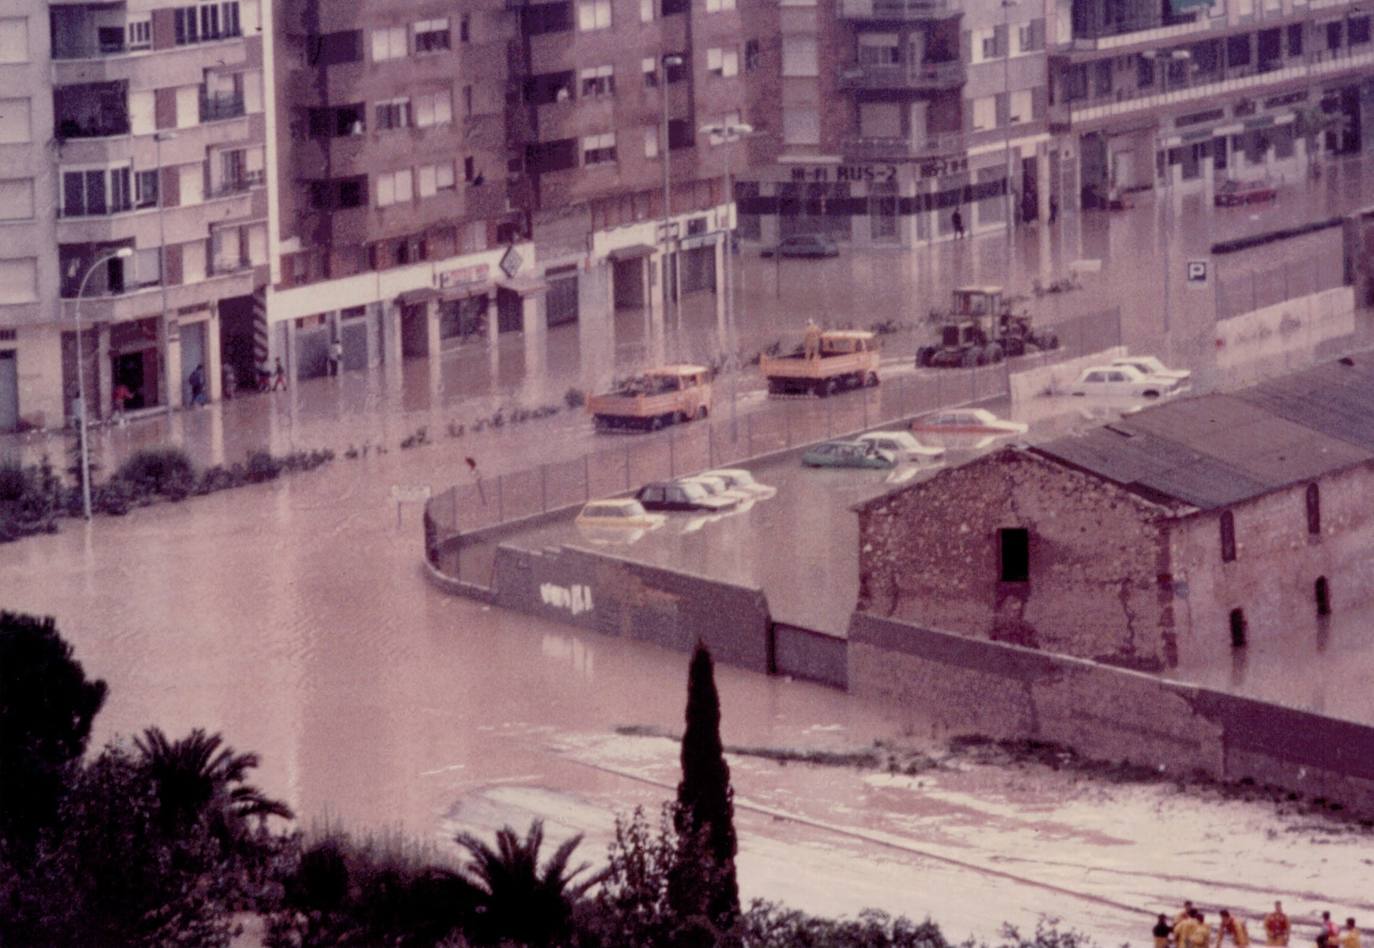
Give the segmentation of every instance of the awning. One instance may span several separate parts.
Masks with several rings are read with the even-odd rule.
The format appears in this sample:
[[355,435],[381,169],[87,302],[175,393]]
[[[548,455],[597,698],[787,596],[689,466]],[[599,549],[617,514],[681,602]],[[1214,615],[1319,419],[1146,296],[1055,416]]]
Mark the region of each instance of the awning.
[[397,302],[404,307],[432,301],[441,297],[440,293],[432,287],[422,287],[402,292],[397,298]]
[[628,260],[638,259],[655,254],[656,248],[645,244],[637,244],[611,250],[608,255],[609,259],[618,262]]
[[438,291],[440,298],[445,301],[456,301],[479,296],[487,296],[494,292],[495,284],[490,281],[475,281],[475,282],[459,284]]
[[523,297],[547,291],[547,282],[541,278],[533,276],[520,276],[498,282],[498,288],[516,293]]

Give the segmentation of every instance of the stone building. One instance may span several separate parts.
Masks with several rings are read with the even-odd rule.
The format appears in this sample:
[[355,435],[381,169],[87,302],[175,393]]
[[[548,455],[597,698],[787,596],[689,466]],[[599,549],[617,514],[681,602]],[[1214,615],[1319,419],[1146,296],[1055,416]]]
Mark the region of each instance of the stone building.
[[1367,408],[1374,395],[1374,364],[1344,360],[1228,394],[1207,395],[1164,404],[1101,427],[1034,447],[1012,446],[860,506],[860,610],[937,628],[1147,670],[1210,664],[1247,644],[1273,638],[1311,635],[1332,609],[1352,610],[1374,589],[1374,519],[1367,500],[1374,487],[1374,421]]

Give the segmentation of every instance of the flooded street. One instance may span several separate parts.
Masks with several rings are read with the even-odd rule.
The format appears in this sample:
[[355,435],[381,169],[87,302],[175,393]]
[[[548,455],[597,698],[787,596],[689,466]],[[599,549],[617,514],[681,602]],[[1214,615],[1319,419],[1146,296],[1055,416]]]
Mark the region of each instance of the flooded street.
[[[638,366],[657,348],[672,358],[706,359],[729,346],[750,353],[816,319],[838,324],[921,317],[957,284],[1003,282],[1016,289],[1062,277],[1073,259],[1102,259],[1083,289],[1032,302],[1047,323],[1120,307],[1120,341],[1194,370],[1200,391],[1342,352],[1368,338],[1356,319],[1291,339],[1216,345],[1215,308],[1177,281],[1164,293],[1159,266],[1205,252],[1210,242],[1374,202],[1372,166],[1347,163],[1260,210],[1219,211],[1185,199],[1167,213],[1146,199],[1135,211],[1066,218],[1056,230],[1018,232],[1012,266],[1000,235],[913,253],[881,252],[823,262],[763,260],[746,250],[734,328],[718,325],[712,297],[691,299],[680,324],[659,335],[636,311],[589,319],[530,341],[513,335],[386,372],[379,368],[101,432],[95,444],[104,475],[137,446],[174,441],[203,464],[240,460],[248,450],[370,446],[368,455],[272,483],[134,511],[0,547],[0,596],[6,609],[53,616],[88,672],[111,685],[92,745],[155,725],[176,736],[202,726],[263,759],[255,783],[294,806],[304,826],[332,819],[355,831],[395,829],[442,844],[462,829],[483,834],[542,815],[554,837],[586,832],[584,858],[600,860],[616,815],[671,799],[677,778],[677,744],[665,737],[618,735],[627,726],[671,736],[681,728],[688,656],[491,609],[438,591],[422,577],[419,508],[391,504],[393,484],[453,485],[472,456],[489,476],[580,455],[600,443],[583,413],[566,413],[506,430],[448,434],[501,406],[560,403],[568,387],[595,388]],[[1260,914],[1278,897],[1304,922],[1328,905],[1371,916],[1369,839],[1271,805],[1181,795],[1169,784],[1138,785],[1078,780],[1064,772],[957,762],[923,775],[792,764],[733,754],[742,895],[777,899],[814,913],[854,913],[867,906],[937,920],[952,938],[994,935],[1004,920],[1027,927],[1051,914],[1109,944],[1143,944],[1153,912],[1175,910],[1184,896]],[[922,744],[942,735],[901,729],[893,717],[834,690],[718,666],[725,743],[733,747],[855,751],[880,739]],[[1253,649],[1245,666],[1207,670],[1205,685],[1251,686],[1323,711],[1322,687],[1351,692],[1371,656],[1363,624],[1314,626],[1316,652],[1345,677],[1294,675],[1292,656]],[[1220,268],[1223,288],[1260,294],[1260,269],[1321,283],[1338,264],[1339,231],[1327,230]],[[819,516],[795,527],[823,532],[836,571],[852,569],[855,528]],[[843,506],[873,488],[789,467],[776,480],[801,480]],[[0,442],[0,452],[61,458],[65,439],[38,435]],[[734,523],[736,556],[765,556],[757,538],[775,528],[766,519]],[[748,369],[738,385],[742,415],[774,412]],[[403,452],[398,442],[423,426],[435,444]],[[915,333],[895,333],[893,357],[914,350]]]

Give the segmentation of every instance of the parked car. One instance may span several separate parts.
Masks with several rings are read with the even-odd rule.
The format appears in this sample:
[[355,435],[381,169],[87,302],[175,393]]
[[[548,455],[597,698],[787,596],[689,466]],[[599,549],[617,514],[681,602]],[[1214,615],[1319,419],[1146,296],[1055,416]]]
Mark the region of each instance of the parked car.
[[752,506],[755,498],[750,493],[733,489],[725,478],[708,474],[699,474],[679,478],[676,483],[685,483],[698,484],[706,489],[711,496],[734,500],[738,509],[746,509]]
[[1113,360],[1111,365],[1115,366],[1122,365],[1134,367],[1147,374],[1162,378],[1172,378],[1186,384],[1191,378],[1191,370],[1176,370],[1167,368],[1158,358],[1151,356],[1125,356]]
[[1029,428],[1026,423],[1001,419],[986,409],[971,408],[940,411],[921,417],[911,424],[910,428],[914,433],[939,436],[975,434],[995,437],[1025,434]]
[[727,469],[717,469],[704,472],[705,476],[724,478],[732,489],[750,493],[757,499],[767,499],[776,495],[778,488],[768,485],[761,484],[755,481],[750,471],[740,468],[731,468]]
[[644,485],[636,494],[636,499],[648,511],[678,511],[723,512],[736,506],[736,500],[710,495],[702,485],[682,482],[655,482]]
[[884,450],[891,452],[900,460],[916,462],[933,462],[942,459],[945,453],[944,449],[923,444],[908,431],[878,431],[860,435],[857,440],[863,442],[872,444]]
[[1245,181],[1227,180],[1216,191],[1214,200],[1215,206],[1226,207],[1271,201],[1277,199],[1277,189],[1265,180]]
[[869,443],[858,441],[833,441],[818,445],[805,452],[801,462],[808,467],[837,467],[889,469],[897,465],[896,455]]
[[660,514],[650,514],[638,501],[631,499],[609,499],[587,502],[574,521],[579,527],[598,528],[652,529],[662,525],[666,518]]
[[1108,365],[1085,368],[1067,390],[1073,396],[1125,396],[1149,398],[1177,394],[1185,388],[1179,380],[1149,375],[1131,366]]
[[770,257],[776,255],[784,257],[831,257],[839,255],[839,250],[834,241],[827,237],[819,235],[795,235],[783,239],[777,246],[765,248],[761,251],[761,256]]

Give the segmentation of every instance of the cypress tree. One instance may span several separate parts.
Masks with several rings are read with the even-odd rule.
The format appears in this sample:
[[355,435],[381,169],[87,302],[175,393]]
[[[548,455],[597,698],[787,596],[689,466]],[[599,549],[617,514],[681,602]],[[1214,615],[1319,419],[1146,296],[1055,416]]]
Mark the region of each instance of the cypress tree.
[[720,736],[720,710],[711,655],[704,643],[698,642],[690,664],[685,728],[681,750],[682,778],[678,788],[675,824],[683,847],[678,859],[678,897],[673,900],[680,916],[703,914],[719,932],[730,928],[741,913],[734,860],[738,848],[733,821],[733,794]]

